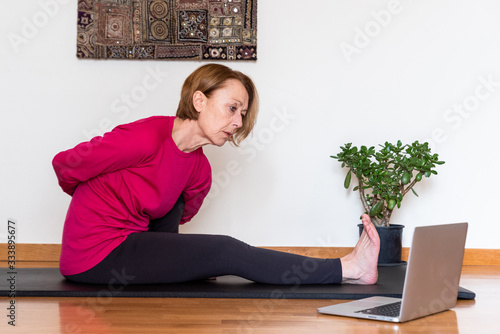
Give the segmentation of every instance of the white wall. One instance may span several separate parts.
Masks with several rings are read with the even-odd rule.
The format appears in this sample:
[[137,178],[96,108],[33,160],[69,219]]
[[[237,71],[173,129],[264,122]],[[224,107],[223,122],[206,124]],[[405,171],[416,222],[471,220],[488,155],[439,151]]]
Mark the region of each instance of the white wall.
[[[340,145],[351,141],[358,145],[376,145],[385,141],[429,140],[446,164],[438,168],[440,175],[427,179],[416,188],[421,197],[407,196],[401,210],[394,213],[392,222],[406,225],[404,246],[409,246],[414,226],[461,221],[470,221],[467,248],[499,248],[498,187],[500,100],[500,3],[494,0],[386,1],[337,1],[259,0],[259,60],[255,63],[223,63],[245,72],[254,78],[261,94],[261,114],[253,137],[239,149],[229,146],[204,150],[213,165],[214,185],[211,194],[198,216],[183,228],[183,233],[217,233],[228,234],[258,246],[353,246],[357,238],[356,226],[361,209],[356,193],[345,191],[342,186],[345,171],[329,156],[338,152]],[[5,2],[0,13],[0,91],[1,101],[0,132],[0,242],[6,242],[8,217],[18,219],[17,240],[24,243],[60,243],[64,217],[70,198],[59,190],[50,160],[57,153],[119,124],[156,114],[174,115],[183,79],[202,63],[195,62],[111,61],[78,60],[75,55],[76,33],[76,0],[24,0]],[[157,87],[147,92],[147,98],[131,100],[127,106],[125,96],[138,96],[144,81],[156,78]]]

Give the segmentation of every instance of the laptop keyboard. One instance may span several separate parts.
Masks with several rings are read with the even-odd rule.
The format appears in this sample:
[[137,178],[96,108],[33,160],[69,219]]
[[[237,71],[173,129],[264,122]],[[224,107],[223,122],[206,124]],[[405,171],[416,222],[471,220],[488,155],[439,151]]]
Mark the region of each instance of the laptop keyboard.
[[374,315],[378,315],[392,317],[397,317],[400,315],[401,301],[400,301],[393,303],[375,307],[367,309],[357,311],[354,313],[360,313]]

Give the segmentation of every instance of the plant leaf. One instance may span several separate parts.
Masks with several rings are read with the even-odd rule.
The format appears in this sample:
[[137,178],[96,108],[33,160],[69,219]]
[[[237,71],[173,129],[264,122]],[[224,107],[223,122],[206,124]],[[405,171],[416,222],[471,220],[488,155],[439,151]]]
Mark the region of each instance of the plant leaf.
[[349,188],[351,180],[351,174],[352,174],[351,170],[349,170],[344,181],[344,188],[347,189]]
[[372,217],[377,216],[382,211],[384,202],[382,199],[381,201],[377,202],[371,209],[369,215]]

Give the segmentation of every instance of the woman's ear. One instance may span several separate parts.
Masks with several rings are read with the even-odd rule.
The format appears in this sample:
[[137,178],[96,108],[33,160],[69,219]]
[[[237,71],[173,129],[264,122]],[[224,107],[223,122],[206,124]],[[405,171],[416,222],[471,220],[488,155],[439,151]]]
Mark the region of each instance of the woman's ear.
[[202,92],[198,90],[199,91],[195,91],[193,95],[193,105],[195,109],[197,112],[201,112],[205,106],[207,98],[205,94]]

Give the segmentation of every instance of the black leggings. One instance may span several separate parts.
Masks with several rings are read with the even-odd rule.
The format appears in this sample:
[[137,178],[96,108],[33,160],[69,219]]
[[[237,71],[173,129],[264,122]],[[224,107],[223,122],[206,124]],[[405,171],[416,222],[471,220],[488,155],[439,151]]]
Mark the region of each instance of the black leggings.
[[323,259],[306,257],[288,253],[253,247],[232,237],[220,235],[178,234],[179,223],[184,207],[182,195],[172,210],[164,217],[150,222],[149,231],[130,235],[103,260],[91,269],[79,274],[65,276],[70,280],[83,283],[108,284],[142,284],[183,282],[225,275],[236,275],[256,282],[272,284],[325,284],[340,283],[342,279],[342,271],[340,259]]

